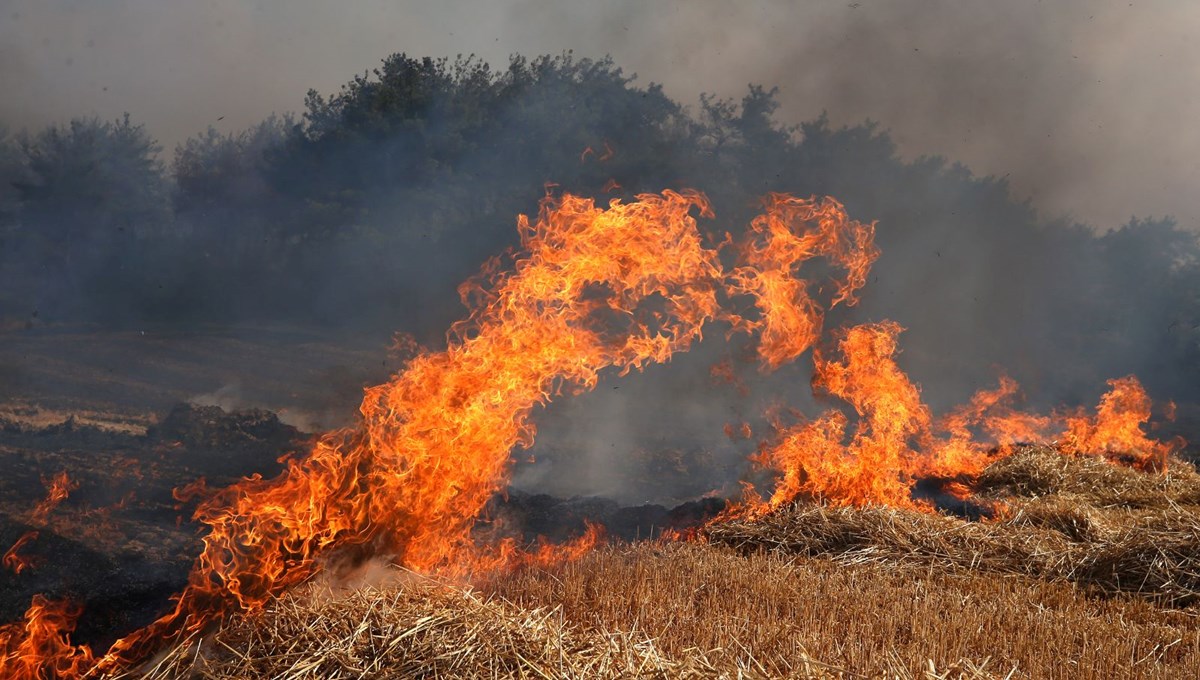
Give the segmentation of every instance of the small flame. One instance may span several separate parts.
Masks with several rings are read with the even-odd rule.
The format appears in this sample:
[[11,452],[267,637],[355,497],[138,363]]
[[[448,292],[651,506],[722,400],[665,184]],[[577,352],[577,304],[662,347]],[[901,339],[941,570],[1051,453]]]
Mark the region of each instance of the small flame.
[[36,540],[40,532],[31,530],[23,534],[4,554],[0,561],[4,566],[12,571],[16,574],[21,574],[22,572],[35,566],[34,561],[31,557],[20,554],[26,545]]
[[591,551],[605,539],[605,532],[603,527],[586,521],[586,531],[578,538],[563,544],[555,544],[542,540],[537,550],[526,557],[523,561],[537,566],[546,567],[577,560]]
[[723,430],[727,438],[734,441],[741,439],[750,439],[754,433],[749,423],[743,421],[738,423],[730,422],[725,424]]
[[78,488],[79,484],[71,479],[66,471],[61,471],[49,479],[43,479],[43,483],[47,489],[47,494],[44,500],[39,503],[30,514],[31,524],[44,525],[52,511],[60,504],[67,499],[70,493]]
[[[1170,454],[1182,447],[1183,443],[1179,440],[1160,442],[1148,438],[1142,428],[1150,420],[1152,403],[1139,381],[1133,376],[1108,380],[1110,390],[1102,397],[1094,417],[1077,414],[1066,419],[1066,431],[1060,446],[1066,452],[1078,454],[1100,454],[1112,457],[1124,455],[1132,457],[1134,467],[1165,471]],[[1173,411],[1173,403],[1167,412]]]

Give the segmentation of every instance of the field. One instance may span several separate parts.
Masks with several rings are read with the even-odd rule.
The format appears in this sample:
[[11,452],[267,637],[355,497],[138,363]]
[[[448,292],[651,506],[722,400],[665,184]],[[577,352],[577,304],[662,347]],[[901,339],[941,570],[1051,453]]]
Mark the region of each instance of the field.
[[[573,561],[440,582],[373,561],[352,569],[333,569],[255,614],[231,619],[165,652],[135,672],[153,678],[529,677],[1072,678],[1200,678],[1200,477],[1186,461],[1172,461],[1164,474],[1139,472],[1092,457],[1067,456],[1050,447],[1025,447],[994,464],[976,481],[976,504],[935,514],[879,508],[844,509],[803,502],[755,519],[718,521],[684,539],[609,543]],[[203,473],[216,483],[270,468],[282,448],[303,446],[305,434],[262,411],[232,417],[210,409],[170,409],[186,399],[233,408],[260,404],[302,427],[346,411],[361,386],[387,371],[385,353],[339,349],[335,340],[277,330],[168,337],[47,330],[13,337],[0,353],[7,375],[0,448],[9,475],[0,482],[6,542],[28,529],[26,513],[43,491],[37,477],[65,468],[81,486],[48,517],[32,550],[42,563],[22,574],[3,573],[5,614],[17,619],[33,592],[54,591],[73,581],[93,598],[76,634],[100,648],[115,634],[141,624],[179,587],[197,543],[194,524],[178,523],[169,490]],[[139,493],[125,504],[126,487]]]

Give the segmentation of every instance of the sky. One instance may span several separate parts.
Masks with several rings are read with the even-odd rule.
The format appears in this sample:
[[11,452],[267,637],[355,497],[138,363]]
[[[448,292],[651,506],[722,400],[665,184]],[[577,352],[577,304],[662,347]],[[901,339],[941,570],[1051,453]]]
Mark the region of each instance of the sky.
[[751,83],[779,88],[779,122],[795,124],[827,112],[834,125],[874,120],[890,132],[903,156],[939,155],[965,164],[977,173],[1007,177],[1017,197],[1029,200],[1045,218],[1071,217],[1103,230],[1120,226],[1131,217],[1174,216],[1184,227],[1200,230],[1200,3],[1188,1],[1030,0],[785,1],[595,1],[387,2],[383,0],[0,0],[0,124],[12,131],[33,130],[85,114],[112,119],[127,111],[164,144],[168,160],[175,144],[209,126],[235,132],[274,112],[299,111],[310,87],[327,94],[392,53],[439,56],[473,53],[499,67],[513,54],[533,55],[571,50],[580,58],[610,56],[642,85],[657,82],[678,101],[694,105],[702,92],[739,99]]

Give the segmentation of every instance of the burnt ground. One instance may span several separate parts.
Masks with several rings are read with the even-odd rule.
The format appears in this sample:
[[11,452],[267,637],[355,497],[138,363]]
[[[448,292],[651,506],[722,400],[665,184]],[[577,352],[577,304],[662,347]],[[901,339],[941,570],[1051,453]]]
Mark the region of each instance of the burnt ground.
[[[19,550],[33,565],[17,574],[11,569],[0,570],[0,621],[19,618],[36,592],[83,603],[88,614],[81,620],[78,638],[105,644],[111,636],[149,622],[184,584],[190,564],[200,547],[198,528],[189,521],[189,508],[173,499],[172,490],[204,477],[210,485],[224,485],[250,473],[276,474],[282,467],[276,459],[288,452],[303,451],[309,436],[279,421],[273,413],[255,410],[229,415],[217,407],[197,407],[181,404],[142,434],[107,430],[69,420],[62,424],[38,428],[9,421],[0,426],[0,463],[5,473],[0,479],[0,550],[6,550],[28,531],[38,531],[37,538]],[[52,475],[65,470],[74,486],[68,497],[39,521],[31,512],[46,496],[46,484]]]
[[79,421],[135,431],[142,430],[179,401],[221,406],[227,410],[261,408],[275,412],[282,421],[307,431],[327,430],[348,423],[355,413],[364,386],[381,382],[400,365],[398,359],[387,351],[389,338],[320,332],[289,327],[195,327],[184,330],[152,326],[122,330],[72,326],[42,326],[27,330],[0,330],[0,416],[45,426],[73,414]]
[[[364,385],[381,381],[399,364],[386,350],[388,338],[348,336],[288,327],[142,327],[117,330],[85,326],[0,327],[0,554],[31,529],[39,535],[20,552],[35,564],[18,575],[0,566],[0,622],[18,619],[35,593],[75,599],[86,605],[77,638],[101,646],[118,634],[146,622],[169,604],[168,597],[180,588],[199,546],[198,528],[188,521],[189,511],[175,502],[170,491],[205,476],[211,485],[225,484],[249,473],[273,474],[281,455],[307,446],[308,433],[345,424],[354,415]],[[78,487],[42,523],[29,516],[47,493],[43,480],[64,470]],[[245,411],[232,418],[219,409],[175,408],[181,401]]]

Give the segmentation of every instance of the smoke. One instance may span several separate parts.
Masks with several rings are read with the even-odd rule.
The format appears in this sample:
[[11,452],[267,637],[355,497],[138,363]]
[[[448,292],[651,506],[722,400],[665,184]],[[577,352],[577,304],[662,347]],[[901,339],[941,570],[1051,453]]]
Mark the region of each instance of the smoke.
[[169,147],[211,124],[228,131],[244,129],[273,111],[295,110],[308,87],[327,92],[392,51],[437,55],[474,53],[497,65],[511,54],[557,53],[568,48],[592,58],[608,54],[646,81],[661,82],[674,99],[693,102],[701,91],[739,97],[749,82],[780,86],[781,120],[798,123],[827,110],[835,123],[881,120],[905,155],[939,154],[964,162],[979,173],[1009,177],[1018,196],[1029,197],[1044,215],[1069,214],[1103,229],[1119,226],[1130,215],[1174,215],[1189,229],[1200,223],[1200,211],[1190,191],[1200,180],[1200,169],[1191,161],[1200,151],[1200,135],[1193,124],[1200,104],[1193,92],[1200,65],[1200,45],[1190,39],[1200,11],[1189,3],[1071,0],[1056,3],[925,0],[918,2],[687,2],[663,3],[552,3],[516,0],[466,7],[459,3],[358,2],[352,9],[319,0],[167,4],[141,0],[108,2],[9,0],[0,23],[0,80],[6,83],[0,119],[16,130],[91,112],[110,119],[129,109]]

